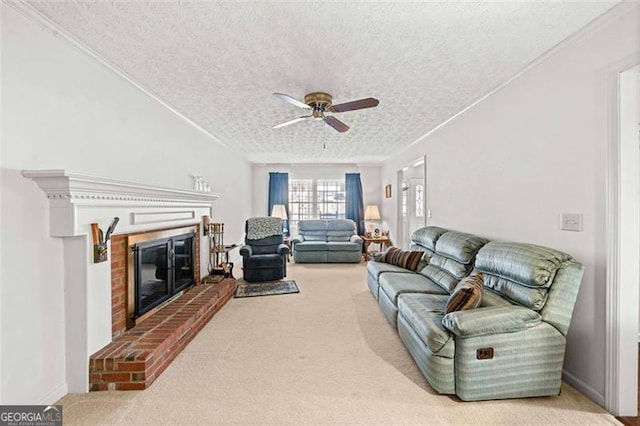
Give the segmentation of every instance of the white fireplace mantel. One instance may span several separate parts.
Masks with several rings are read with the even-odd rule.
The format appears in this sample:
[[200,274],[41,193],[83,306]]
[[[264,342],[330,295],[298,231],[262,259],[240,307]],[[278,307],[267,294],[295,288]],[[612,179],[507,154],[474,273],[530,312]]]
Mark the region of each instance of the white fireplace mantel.
[[[163,222],[186,221],[194,222],[198,220],[195,216],[195,210],[205,208],[210,211],[211,203],[219,198],[219,194],[206,192],[176,189],[127,182],[105,178],[71,173],[65,170],[22,170],[22,175],[33,180],[45,193],[50,202],[50,235],[56,237],[78,236],[88,232],[87,224],[79,219],[79,214],[95,209],[97,211],[118,211],[127,217],[120,217],[119,232],[139,230],[153,226],[157,227]],[[100,217],[94,211],[87,216]]]
[[[62,257],[64,264],[65,332],[66,379],[69,392],[89,392],[89,357],[111,341],[111,262],[95,263],[93,257],[93,242],[91,236],[91,224],[96,223],[104,230],[116,216],[120,219],[113,234],[126,234],[155,229],[165,229],[202,223],[202,216],[212,216],[212,204],[220,195],[213,193],[165,188],[72,173],[62,170],[24,170],[21,175],[34,181],[46,195],[49,201],[50,237],[62,237]],[[201,250],[201,275],[206,272],[208,250]],[[207,239],[200,233],[200,247],[207,247]]]

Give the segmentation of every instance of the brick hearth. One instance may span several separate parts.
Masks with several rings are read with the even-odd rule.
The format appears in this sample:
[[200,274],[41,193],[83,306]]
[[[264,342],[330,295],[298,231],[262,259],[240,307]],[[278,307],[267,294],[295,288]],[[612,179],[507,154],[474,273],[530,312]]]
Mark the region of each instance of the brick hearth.
[[181,296],[146,320],[116,337],[111,343],[90,357],[90,390],[142,390],[149,386],[167,367],[170,363],[220,309],[229,301],[233,294],[236,283],[234,279],[226,279],[216,284],[198,284],[187,291]]

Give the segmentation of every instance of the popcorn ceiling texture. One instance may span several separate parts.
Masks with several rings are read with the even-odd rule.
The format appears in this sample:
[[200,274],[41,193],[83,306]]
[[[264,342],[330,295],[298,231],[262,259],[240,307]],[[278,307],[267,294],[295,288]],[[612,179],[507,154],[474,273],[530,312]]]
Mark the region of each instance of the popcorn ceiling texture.
[[[378,163],[405,147],[521,71],[527,64],[619,2],[446,2],[412,3],[314,2],[218,2],[28,1],[31,6],[120,71],[209,132],[222,143],[243,153],[251,162],[277,162]],[[342,135],[321,122],[310,119],[278,130],[270,126],[306,114],[304,110],[288,105],[271,95],[280,91],[301,100],[306,93],[322,90],[333,95],[335,104],[371,96],[381,100],[377,108],[336,114],[352,129]]]

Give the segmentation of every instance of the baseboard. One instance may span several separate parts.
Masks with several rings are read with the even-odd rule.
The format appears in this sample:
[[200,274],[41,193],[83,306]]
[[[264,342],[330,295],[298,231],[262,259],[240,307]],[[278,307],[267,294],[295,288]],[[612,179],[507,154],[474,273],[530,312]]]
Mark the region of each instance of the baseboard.
[[37,405],[50,405],[58,401],[68,393],[68,386],[66,382],[65,382],[56,389],[52,391],[46,395],[36,402]]
[[604,395],[598,392],[590,386],[570,373],[563,369],[563,379],[572,386],[584,394],[590,399],[600,406],[604,408],[605,406],[605,399]]

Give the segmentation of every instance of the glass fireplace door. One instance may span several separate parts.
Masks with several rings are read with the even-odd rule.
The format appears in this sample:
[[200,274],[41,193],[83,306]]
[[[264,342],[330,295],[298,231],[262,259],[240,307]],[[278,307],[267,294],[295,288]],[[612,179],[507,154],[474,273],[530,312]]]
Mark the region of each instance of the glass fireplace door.
[[137,245],[138,250],[136,253],[137,260],[136,264],[137,268],[136,275],[136,306],[137,316],[141,315],[170,297],[171,292],[170,281],[171,272],[170,267],[171,240],[156,240],[151,242]]
[[135,262],[135,311],[134,316],[137,318],[169,299],[195,282],[194,265],[195,242],[193,232],[168,238],[154,240],[140,243],[133,246]]
[[194,282],[194,266],[193,262],[194,244],[193,233],[173,238],[173,251],[172,251],[174,258],[174,275],[173,292],[175,293],[182,290]]

